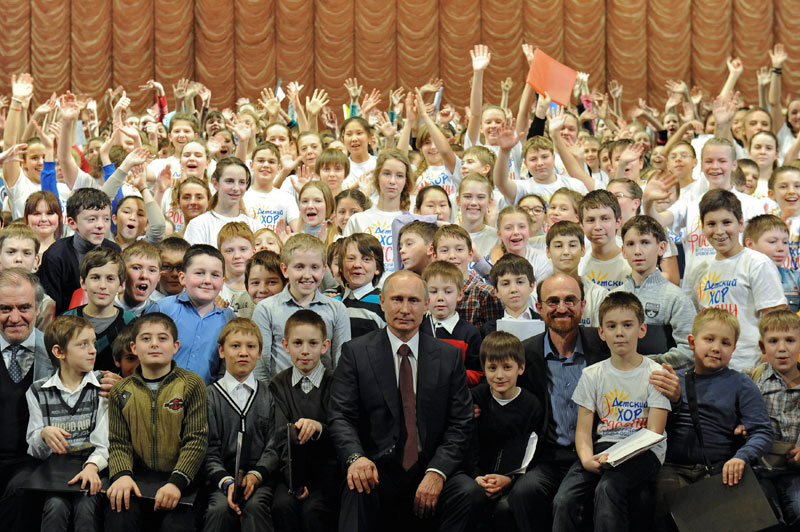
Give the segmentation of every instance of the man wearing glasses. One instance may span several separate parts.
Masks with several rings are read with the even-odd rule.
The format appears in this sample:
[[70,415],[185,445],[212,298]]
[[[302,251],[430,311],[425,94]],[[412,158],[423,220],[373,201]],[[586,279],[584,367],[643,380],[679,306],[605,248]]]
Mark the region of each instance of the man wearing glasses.
[[[537,432],[539,439],[536,457],[526,473],[517,481],[518,485],[509,498],[509,503],[518,523],[528,522],[531,530],[551,530],[552,502],[561,482],[571,465],[578,459],[575,449],[575,432],[578,408],[572,401],[572,395],[584,368],[609,357],[609,350],[594,329],[579,326],[585,305],[583,286],[580,279],[557,272],[537,285],[537,310],[545,323],[546,331],[524,342],[526,354],[525,370],[518,380],[519,385],[535,394],[546,409],[545,425]],[[680,396],[679,380],[673,372],[661,371],[652,373],[651,383],[664,394],[674,399]]]

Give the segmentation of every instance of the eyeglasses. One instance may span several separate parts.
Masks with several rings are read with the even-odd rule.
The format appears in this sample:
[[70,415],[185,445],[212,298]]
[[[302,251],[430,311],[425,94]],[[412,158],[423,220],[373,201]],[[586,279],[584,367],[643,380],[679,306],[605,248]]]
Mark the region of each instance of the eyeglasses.
[[551,309],[555,309],[559,307],[562,303],[568,308],[573,308],[579,304],[581,300],[577,297],[573,296],[569,296],[565,298],[560,298],[554,297],[546,299],[544,303]]
[[545,210],[543,207],[520,207],[525,210],[529,213],[540,215],[544,214]]
[[182,267],[182,263],[176,264],[169,264],[163,263],[160,269],[161,273],[167,273],[173,271],[178,272],[180,271]]
[[668,157],[669,160],[675,160],[679,158],[682,159],[691,159],[693,155],[686,153],[671,153]]
[[615,193],[614,196],[619,199],[626,199],[624,198],[630,199],[634,199],[633,196],[626,195],[623,193]]

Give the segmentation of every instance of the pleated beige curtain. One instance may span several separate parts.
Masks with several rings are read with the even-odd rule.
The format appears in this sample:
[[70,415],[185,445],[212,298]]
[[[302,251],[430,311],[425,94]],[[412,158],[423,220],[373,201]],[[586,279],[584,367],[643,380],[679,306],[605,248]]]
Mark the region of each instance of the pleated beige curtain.
[[199,80],[212,90],[212,106],[232,107],[238,98],[256,99],[263,87],[274,86],[278,78],[328,90],[334,103],[342,103],[348,98],[342,84],[347,77],[357,76],[366,89],[379,88],[386,102],[390,88],[417,86],[436,76],[445,80],[445,103],[467,105],[471,72],[469,49],[477,43],[488,43],[493,56],[485,82],[485,102],[500,101],[500,81],[510,76],[514,81],[509,103],[514,107],[521,92],[527,67],[519,46],[528,42],[576,69],[589,72],[591,88],[604,88],[610,78],[622,83],[624,107],[630,107],[642,96],[658,108],[664,104],[666,80],[679,78],[715,94],[727,77],[726,57],[740,56],[745,69],[737,87],[748,103],[757,101],[756,68],[769,64],[768,51],[777,41],[787,46],[789,57],[783,75],[784,95],[800,93],[800,32],[796,30],[795,0],[212,0],[4,0],[0,31],[0,93],[8,94],[10,74],[29,71],[36,79],[35,102],[52,93],[67,90],[100,98],[106,89],[123,84],[138,110],[153,102],[153,94],[137,88],[152,77],[164,83],[171,101],[171,85],[184,76]]

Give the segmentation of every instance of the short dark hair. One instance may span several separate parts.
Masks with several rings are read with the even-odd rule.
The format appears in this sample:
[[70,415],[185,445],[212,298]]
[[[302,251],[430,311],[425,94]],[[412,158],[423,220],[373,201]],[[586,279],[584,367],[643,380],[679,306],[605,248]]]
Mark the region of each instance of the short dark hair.
[[415,220],[402,227],[398,233],[398,240],[407,233],[411,233],[419,235],[426,244],[431,244],[438,228],[436,223],[422,221],[420,220]]
[[598,189],[590,192],[583,197],[580,203],[578,214],[582,224],[583,220],[583,214],[586,209],[603,208],[608,208],[612,210],[616,221],[621,218],[621,208],[618,200],[614,194],[603,189]]
[[371,284],[376,287],[379,282],[381,277],[385,271],[383,249],[379,239],[373,235],[366,233],[355,233],[340,240],[341,244],[340,251],[338,257],[338,266],[340,271],[340,275],[346,287],[347,281],[342,273],[344,262],[344,257],[347,252],[347,245],[354,244],[357,248],[359,253],[363,256],[371,256],[375,262],[376,270]]
[[701,221],[704,225],[705,217],[708,213],[719,210],[725,210],[733,214],[738,221],[743,221],[743,215],[741,202],[732,192],[722,189],[713,189],[705,193],[700,201],[699,206]]
[[132,342],[135,342],[143,326],[150,324],[159,324],[164,326],[172,336],[173,342],[178,341],[178,330],[176,325],[170,316],[160,312],[154,312],[142,315],[132,322]]
[[196,257],[206,255],[216,258],[221,262],[224,275],[225,270],[225,261],[220,251],[216,248],[207,244],[194,244],[196,245],[191,245],[184,255],[183,261],[182,270],[185,273],[190,265],[191,261]]
[[521,275],[525,275],[530,283],[534,283],[535,279],[532,264],[524,257],[508,253],[500,258],[492,267],[490,273],[490,277],[493,286],[497,286],[499,278],[504,275],[511,274],[516,276]]
[[79,188],[72,193],[67,201],[67,217],[75,220],[78,214],[85,210],[102,210],[108,207],[110,216],[111,201],[108,195],[100,189],[90,188]]
[[584,232],[580,225],[574,222],[566,220],[561,220],[552,225],[549,229],[545,237],[546,243],[546,247],[549,248],[551,243],[554,238],[562,236],[572,236],[578,239],[579,242],[582,249],[585,248],[585,243]]
[[247,261],[245,269],[245,285],[248,290],[249,288],[249,280],[251,271],[254,266],[262,266],[268,271],[279,275],[284,285],[287,282],[280,267],[280,256],[272,250],[263,250],[256,253]]
[[480,357],[481,367],[485,368],[486,364],[490,362],[502,362],[508,359],[512,359],[521,367],[525,362],[525,350],[520,340],[514,335],[510,333],[502,331],[495,331],[488,334],[481,344],[480,351]]
[[300,309],[289,317],[284,326],[284,338],[288,338],[293,328],[302,325],[310,325],[316,327],[321,333],[323,338],[327,338],[327,328],[325,322],[319,314],[311,310],[305,309]]
[[117,264],[117,271],[120,284],[125,284],[126,276],[125,264],[120,253],[110,248],[99,248],[88,251],[80,263],[80,278],[85,282],[90,271],[95,268],[99,268],[111,263]]
[[174,235],[170,235],[163,240],[158,244],[158,248],[160,252],[169,251],[175,251],[185,253],[189,249],[191,245],[184,239],[178,236]]
[[611,310],[621,309],[630,310],[634,312],[639,323],[640,324],[644,323],[645,318],[643,306],[637,296],[632,293],[623,291],[609,293],[602,302],[598,310],[598,314],[600,325],[602,328],[604,316]]
[[666,234],[662,225],[653,218],[647,215],[636,215],[628,220],[622,227],[620,235],[624,239],[626,233],[631,229],[635,229],[641,234],[646,234],[651,235],[655,238],[657,242],[666,242]]
[[112,344],[112,357],[115,362],[121,363],[122,357],[127,353],[132,353],[130,345],[135,339],[133,335],[133,323],[129,323],[118,332]]

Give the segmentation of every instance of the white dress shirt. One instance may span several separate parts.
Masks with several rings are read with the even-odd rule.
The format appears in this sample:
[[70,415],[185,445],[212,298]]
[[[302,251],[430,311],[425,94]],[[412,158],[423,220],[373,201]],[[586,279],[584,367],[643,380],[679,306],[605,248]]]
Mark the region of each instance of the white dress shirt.
[[220,382],[223,388],[234,401],[240,410],[244,410],[251,395],[255,391],[257,386],[255,378],[252,372],[248,376],[244,382],[240,382],[232,375],[227,370]]
[[[17,354],[16,359],[20,366],[24,378],[33,365],[35,357],[35,330],[31,328],[31,331],[27,338],[20,343],[23,348]],[[7,348],[12,345],[0,335],[0,351],[2,351],[3,358],[7,369],[9,368],[11,361],[11,353]]]

